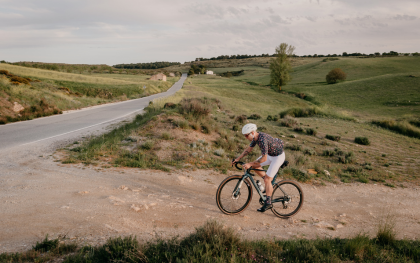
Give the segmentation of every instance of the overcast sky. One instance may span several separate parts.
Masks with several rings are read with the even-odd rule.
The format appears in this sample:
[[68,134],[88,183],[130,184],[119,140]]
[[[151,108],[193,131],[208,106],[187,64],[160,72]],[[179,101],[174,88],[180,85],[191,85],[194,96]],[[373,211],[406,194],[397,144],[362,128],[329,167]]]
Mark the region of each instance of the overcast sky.
[[396,51],[401,52],[420,52],[420,0],[286,0],[282,1],[262,0],[213,0],[209,1],[197,0],[157,0],[153,1],[127,0],[0,0],[0,59],[12,62],[27,61],[96,64],[109,64],[166,61],[184,62],[193,60],[198,57],[212,57],[220,55],[274,53],[275,47],[283,42],[294,45],[296,55],[319,54],[335,54],[359,52],[367,53]]

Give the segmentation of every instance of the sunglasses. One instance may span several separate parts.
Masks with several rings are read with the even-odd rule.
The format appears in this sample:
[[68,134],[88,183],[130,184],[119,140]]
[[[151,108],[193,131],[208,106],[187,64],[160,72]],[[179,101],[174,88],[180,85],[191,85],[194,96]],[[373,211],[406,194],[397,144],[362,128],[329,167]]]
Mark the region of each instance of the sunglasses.
[[244,134],[245,137],[247,137],[252,133],[247,133],[249,134]]

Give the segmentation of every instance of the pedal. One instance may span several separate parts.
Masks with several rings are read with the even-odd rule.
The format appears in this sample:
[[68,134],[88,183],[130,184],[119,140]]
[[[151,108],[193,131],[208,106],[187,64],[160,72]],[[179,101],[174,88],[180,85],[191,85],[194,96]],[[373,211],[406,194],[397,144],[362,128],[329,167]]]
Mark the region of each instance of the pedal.
[[289,163],[289,161],[285,161],[281,166],[282,169],[288,165]]

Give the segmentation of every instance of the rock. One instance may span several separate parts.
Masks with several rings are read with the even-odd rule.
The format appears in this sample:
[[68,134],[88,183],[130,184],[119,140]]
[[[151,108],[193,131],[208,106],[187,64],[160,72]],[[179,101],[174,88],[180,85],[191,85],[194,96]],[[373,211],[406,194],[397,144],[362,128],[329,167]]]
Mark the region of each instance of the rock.
[[119,188],[119,189],[124,190],[128,190],[129,188],[124,185],[121,185]]
[[324,169],[324,173],[328,176],[330,176],[330,175],[329,171],[325,170]]
[[343,213],[338,216],[342,217],[346,217],[346,215],[347,214]]
[[334,227],[337,229],[343,228],[345,226],[342,224],[338,224]]
[[314,223],[313,225],[318,228],[320,228],[333,230],[337,229],[334,226],[328,223],[321,221],[322,222]]
[[19,111],[20,113],[23,109],[24,111],[24,107],[18,103],[16,102],[14,102],[13,111],[18,113]]
[[71,207],[67,206],[63,206],[59,208],[63,209],[69,209]]
[[141,208],[136,206],[133,204],[132,203],[131,209],[135,211],[135,212],[139,212],[141,209]]
[[87,194],[90,192],[86,191],[79,191],[78,194],[85,195],[83,194]]

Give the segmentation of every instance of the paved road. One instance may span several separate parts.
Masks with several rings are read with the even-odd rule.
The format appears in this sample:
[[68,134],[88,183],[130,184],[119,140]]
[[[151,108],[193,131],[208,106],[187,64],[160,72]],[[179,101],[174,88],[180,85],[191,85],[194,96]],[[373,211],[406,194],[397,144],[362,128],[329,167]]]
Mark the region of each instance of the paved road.
[[157,98],[161,98],[172,95],[182,88],[184,82],[188,75],[183,74],[179,81],[174,84],[168,91],[143,98],[116,103],[105,105],[97,106],[90,109],[85,109],[48,117],[36,119],[29,121],[19,122],[0,126],[0,150],[14,147],[41,141],[65,136],[74,133],[91,130],[124,118],[139,112],[143,110],[148,105],[150,101]]

